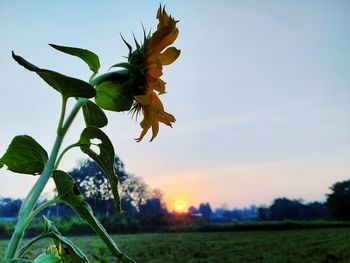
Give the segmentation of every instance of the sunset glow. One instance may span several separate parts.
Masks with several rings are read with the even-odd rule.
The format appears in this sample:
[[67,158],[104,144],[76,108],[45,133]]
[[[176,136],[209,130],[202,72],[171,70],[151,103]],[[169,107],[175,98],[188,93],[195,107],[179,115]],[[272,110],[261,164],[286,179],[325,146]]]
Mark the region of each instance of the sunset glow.
[[184,202],[182,201],[176,201],[175,206],[176,213],[177,212],[184,212],[185,206]]

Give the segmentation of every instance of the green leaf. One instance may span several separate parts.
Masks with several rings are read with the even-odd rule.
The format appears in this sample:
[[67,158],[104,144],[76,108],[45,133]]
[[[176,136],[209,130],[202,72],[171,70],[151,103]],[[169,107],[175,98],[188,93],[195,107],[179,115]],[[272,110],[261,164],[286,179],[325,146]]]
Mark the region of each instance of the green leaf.
[[[119,194],[118,191],[118,178],[114,171],[114,159],[115,155],[114,148],[111,142],[108,137],[104,132],[97,128],[92,126],[89,126],[84,129],[80,137],[79,143],[81,150],[85,153],[91,158],[102,168],[106,175],[111,185],[112,191],[114,197],[116,209],[120,212],[121,211]],[[96,153],[91,147],[93,139],[97,139],[101,141],[94,145],[99,148],[99,153]]]
[[48,44],[52,47],[64,53],[79,57],[80,58],[87,63],[90,69],[95,73],[97,73],[100,67],[100,64],[98,56],[94,53],[86,49],[83,49],[74,47],[58,46],[60,45]]
[[58,256],[51,253],[50,253],[45,252],[41,254],[32,262],[35,263],[59,263],[63,262],[61,260]]
[[124,85],[120,82],[107,80],[102,82],[96,86],[96,93],[95,100],[96,104],[102,108],[107,110],[120,112],[121,111],[129,111],[133,103],[133,92],[130,86],[125,83]]
[[14,54],[12,51],[12,57],[21,65],[27,69],[31,71],[35,72],[48,84],[56,90],[62,94],[62,96],[67,98],[70,97],[93,98],[96,94],[95,89],[88,83],[82,80],[66,76],[56,72],[49,70],[40,68],[30,63],[23,58]]
[[108,124],[108,120],[105,114],[101,108],[94,103],[90,101],[89,101],[85,104],[84,104],[82,108],[85,121],[86,125],[89,126],[95,126],[101,128],[107,125]]
[[75,207],[79,207],[84,206],[84,198],[76,184],[74,180],[71,176],[64,172],[59,170],[55,170],[54,172],[53,170],[53,178],[55,182],[56,187],[59,194],[59,198],[63,201],[68,203],[72,206]]
[[45,230],[44,233],[54,232],[59,233],[58,229],[56,227],[52,221],[47,218],[47,217],[43,215],[42,218],[43,221],[45,226]]
[[[48,219],[44,216],[42,216],[45,226],[45,231],[40,235],[36,237],[30,241],[23,247],[21,249],[18,254],[21,256],[28,248],[36,242],[42,239],[47,238],[51,238],[55,243],[57,250],[63,253],[59,255],[62,259],[62,262],[83,263],[87,263],[88,261],[87,257],[84,254],[72,241],[65,237],[61,235],[52,221]],[[40,256],[33,262],[57,262],[55,261],[45,261],[46,258],[52,260],[55,258],[51,257]],[[48,255],[52,255],[54,254],[44,253],[43,254]],[[40,259],[42,261],[36,261]]]
[[17,258],[15,259],[5,260],[5,263],[33,263],[33,261],[28,259],[21,258]]
[[111,252],[114,256],[120,259],[124,262],[135,262],[121,252],[113,240],[108,234],[100,222],[95,217],[89,204],[84,201],[83,197],[78,188],[72,177],[68,174],[62,171],[56,170],[53,173],[53,178],[58,192],[58,196],[62,201],[68,205],[84,220],[89,223],[89,224],[100,237],[107,246]]
[[0,168],[5,164],[9,170],[17,173],[32,174],[41,174],[48,159],[48,155],[44,148],[31,137],[26,135],[21,135],[15,137],[10,144],[5,154],[1,157],[0,162]]
[[133,90],[130,84],[130,78],[128,70],[120,70],[122,71],[110,72],[106,73],[95,78],[90,81],[91,85],[96,86],[96,95],[95,100],[98,106],[104,109],[114,111],[126,111],[130,109],[132,105],[133,101]]

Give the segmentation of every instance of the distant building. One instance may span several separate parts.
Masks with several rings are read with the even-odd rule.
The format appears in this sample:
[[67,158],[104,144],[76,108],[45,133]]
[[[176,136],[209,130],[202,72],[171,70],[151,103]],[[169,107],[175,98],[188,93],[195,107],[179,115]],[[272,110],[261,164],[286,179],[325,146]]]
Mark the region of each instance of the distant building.
[[16,217],[0,217],[0,222],[13,222],[17,221],[18,218]]

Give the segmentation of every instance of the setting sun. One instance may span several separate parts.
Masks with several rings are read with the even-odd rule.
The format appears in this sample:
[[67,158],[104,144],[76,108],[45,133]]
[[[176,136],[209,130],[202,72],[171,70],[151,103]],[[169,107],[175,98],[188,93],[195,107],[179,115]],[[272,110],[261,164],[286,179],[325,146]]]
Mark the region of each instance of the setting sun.
[[183,201],[176,201],[175,204],[175,208],[176,212],[183,212],[185,207],[185,205]]

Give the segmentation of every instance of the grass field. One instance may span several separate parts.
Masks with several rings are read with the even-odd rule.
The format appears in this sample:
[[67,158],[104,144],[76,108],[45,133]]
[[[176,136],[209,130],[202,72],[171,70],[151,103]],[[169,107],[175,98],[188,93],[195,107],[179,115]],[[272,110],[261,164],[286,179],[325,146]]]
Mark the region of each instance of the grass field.
[[[325,263],[338,262],[350,262],[350,228],[337,228],[335,229],[316,229],[269,231],[215,232],[179,233],[141,234],[127,235],[114,235],[113,237],[122,250],[138,262],[214,262],[276,262],[280,263],[287,262]],[[72,241],[79,245],[86,254],[90,256],[91,262],[93,262],[91,255],[104,255],[108,258],[109,254],[97,237],[91,236],[83,237],[71,237]],[[25,255],[30,257],[35,255],[41,251],[38,245]],[[0,240],[0,258],[3,255],[7,240]],[[111,258],[105,262],[114,262]]]

